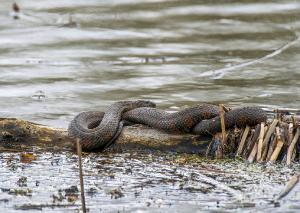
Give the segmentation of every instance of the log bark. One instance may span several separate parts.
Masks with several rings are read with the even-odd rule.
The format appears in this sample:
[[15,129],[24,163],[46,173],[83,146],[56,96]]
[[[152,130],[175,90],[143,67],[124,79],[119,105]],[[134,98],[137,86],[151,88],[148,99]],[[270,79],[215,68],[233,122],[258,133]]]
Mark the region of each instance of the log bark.
[[[68,137],[67,130],[62,128],[55,128],[23,120],[12,118],[0,118],[0,151],[26,151],[30,150],[53,151],[72,151],[75,147],[74,142]],[[141,125],[135,125],[133,126],[125,126],[120,135],[113,145],[107,151],[149,150],[154,150],[171,151],[183,153],[198,153],[204,156],[208,145],[211,140],[211,137],[206,137],[188,134],[178,135],[169,134],[152,128]]]

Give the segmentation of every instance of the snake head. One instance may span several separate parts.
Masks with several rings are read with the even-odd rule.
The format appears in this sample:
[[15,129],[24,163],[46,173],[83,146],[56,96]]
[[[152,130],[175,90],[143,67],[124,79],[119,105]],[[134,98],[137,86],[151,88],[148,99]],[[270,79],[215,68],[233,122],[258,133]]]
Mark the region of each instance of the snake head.
[[137,107],[148,107],[155,108],[156,106],[156,104],[154,102],[146,100],[138,100],[136,101]]

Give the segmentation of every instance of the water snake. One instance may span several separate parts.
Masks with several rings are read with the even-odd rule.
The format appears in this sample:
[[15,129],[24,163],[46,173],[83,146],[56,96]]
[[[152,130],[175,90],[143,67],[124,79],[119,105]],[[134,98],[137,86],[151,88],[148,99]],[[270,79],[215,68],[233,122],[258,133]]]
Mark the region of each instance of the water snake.
[[103,149],[109,143],[112,141],[120,129],[120,124],[122,113],[135,108],[142,107],[155,107],[155,104],[153,102],[141,100],[135,101],[121,101],[111,104],[104,115],[100,112],[83,112],[77,115],[69,124],[68,133],[71,138],[79,138],[81,142],[82,149],[87,151],[97,149]]
[[[149,101],[139,101],[122,101],[112,104],[105,113],[96,111],[83,112],[77,115],[70,123],[68,131],[71,138],[78,138],[81,140],[82,148],[86,150],[103,149],[112,143],[121,131],[122,130],[123,120],[133,123],[145,124],[154,128],[171,133],[181,133],[204,134],[208,133],[212,134],[218,132],[221,128],[219,114],[219,107],[211,104],[204,104],[198,105],[173,113],[169,113],[159,109],[154,108],[155,104]],[[226,128],[231,128],[234,126],[242,127],[247,125],[251,126],[266,120],[266,113],[258,107],[245,107],[243,108],[234,109],[225,113],[225,118]]]

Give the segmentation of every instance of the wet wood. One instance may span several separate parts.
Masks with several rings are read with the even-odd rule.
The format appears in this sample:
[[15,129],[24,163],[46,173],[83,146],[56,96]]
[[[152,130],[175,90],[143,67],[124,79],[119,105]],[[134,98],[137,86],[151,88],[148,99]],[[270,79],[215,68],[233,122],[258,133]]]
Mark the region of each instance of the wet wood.
[[293,123],[289,123],[288,126],[288,144],[289,146],[292,141],[294,136],[293,131],[294,133],[294,127]]
[[[0,118],[0,150],[4,151],[7,150],[13,150],[20,151],[36,149],[50,151],[69,151],[74,150],[75,146],[68,136],[66,128],[55,128],[18,119],[10,118]],[[175,135],[167,133],[141,125],[137,125],[133,126],[128,126],[124,127],[120,135],[112,147],[109,148],[109,151],[123,151],[135,149],[150,149],[179,152],[184,153],[198,153],[204,156],[208,145],[211,140],[211,137],[200,137],[196,135],[185,134],[183,135]]]
[[299,181],[300,176],[299,174],[295,174],[297,175],[292,176],[288,182],[287,183],[285,187],[278,196],[277,199],[278,200],[282,199],[284,197],[296,186]]
[[253,139],[255,135],[255,129],[251,129],[248,137],[246,140],[246,144],[242,154],[242,157],[246,159],[249,155],[254,145],[253,140]]
[[266,160],[267,162],[270,161],[272,155],[276,147],[277,143],[277,138],[275,132],[271,137],[271,141],[269,146],[267,155]]
[[255,131],[254,135],[252,139],[252,143],[253,143],[252,147],[253,147],[248,157],[248,161],[249,163],[253,163],[257,157],[257,155],[259,143],[260,139],[262,141],[265,130],[264,124],[262,121],[262,123],[257,125]]
[[222,104],[219,105],[220,116],[221,122],[222,138],[222,145],[224,146],[226,143],[226,132],[225,125],[225,121],[224,114],[225,116],[224,105]]
[[[256,153],[257,151],[256,156],[256,160],[259,161],[261,160],[262,151],[263,143],[265,128],[265,124],[263,121],[261,124],[259,137],[258,140],[257,150]],[[252,154],[254,154],[253,152]]]
[[258,124],[257,124],[255,128],[251,130],[251,134],[254,134],[248,138],[247,146],[244,152],[244,158],[247,159],[250,155],[250,154],[252,151],[254,146],[258,139],[260,132],[260,126],[262,125]]
[[[214,135],[214,141],[211,136],[201,136],[189,134],[179,134],[181,135],[170,134],[148,127],[141,125],[125,126],[120,135],[113,145],[104,151],[111,152],[115,151],[119,152],[136,150],[134,151],[154,150],[171,151],[181,153],[196,153],[205,156],[207,151],[210,155],[212,151],[215,158],[221,158],[225,156],[230,156],[238,150],[238,156],[241,156],[244,150],[243,157],[247,159],[251,163],[257,159],[257,155],[259,148],[259,144],[265,140],[273,140],[270,147],[264,148],[269,151],[267,160],[272,162],[276,161],[281,153],[286,155],[285,161],[290,165],[296,153],[295,147],[299,137],[299,127],[289,147],[286,143],[288,136],[288,128],[286,123],[275,126],[278,120],[271,124],[269,128],[263,123],[259,124],[255,128],[246,127],[242,134],[241,129],[226,131],[226,138],[228,135],[228,143],[224,149],[222,143],[223,135],[221,132]],[[0,118],[0,151],[4,152],[33,151],[75,151],[75,144],[68,136],[67,130],[63,128],[55,128],[18,119],[10,118]],[[277,133],[270,138],[269,134],[274,132],[273,127]],[[238,149],[237,144],[244,144]],[[239,132],[238,137],[235,133]],[[247,148],[245,145],[247,140]],[[209,147],[210,142],[213,142]]]
[[256,141],[251,152],[248,158],[248,162],[251,163],[253,163],[256,157],[258,149],[258,144]]
[[292,161],[292,157],[295,147],[296,144],[299,138],[300,132],[300,127],[298,127],[295,135],[293,139],[292,140],[291,144],[289,146],[287,154],[287,165],[290,166]]
[[239,144],[238,151],[237,149],[237,154],[235,155],[240,156],[242,154],[245,144],[246,140],[250,130],[250,127],[248,126],[247,125],[243,133],[242,138]]
[[[215,151],[215,158],[218,159],[222,159],[224,156],[224,147],[223,143],[224,139],[224,133],[222,132],[223,133],[218,133],[214,135],[212,142],[213,143],[217,144],[217,146],[216,150],[212,150]],[[220,141],[219,143],[217,142]]]
[[266,158],[267,153],[268,149],[269,140],[270,140],[272,134],[273,134],[278,123],[278,119],[274,119],[269,128],[268,129],[268,130],[262,144],[262,153],[261,158],[259,162],[261,162],[265,160]]
[[279,127],[276,127],[276,131],[275,131],[277,143],[275,149],[272,154],[270,160],[270,162],[274,163],[277,159],[281,151],[284,144],[282,140],[280,131]]

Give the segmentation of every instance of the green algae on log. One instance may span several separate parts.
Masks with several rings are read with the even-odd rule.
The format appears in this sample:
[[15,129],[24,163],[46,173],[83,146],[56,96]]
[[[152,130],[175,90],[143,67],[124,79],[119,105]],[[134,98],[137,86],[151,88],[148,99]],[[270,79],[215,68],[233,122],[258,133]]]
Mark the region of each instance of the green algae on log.
[[[15,151],[31,150],[35,147],[44,150],[55,150],[59,151],[61,150],[70,151],[74,149],[74,144],[68,136],[67,130],[62,128],[55,128],[23,120],[12,118],[0,118],[0,150]],[[198,153],[204,155],[207,147],[211,139],[210,137],[200,137],[196,135],[185,134],[181,135],[170,134],[148,127],[141,125],[135,125],[133,126],[124,126],[120,135],[113,145],[108,149],[111,151],[117,150],[118,151],[123,151],[135,149],[148,149],[179,152],[184,153]]]

